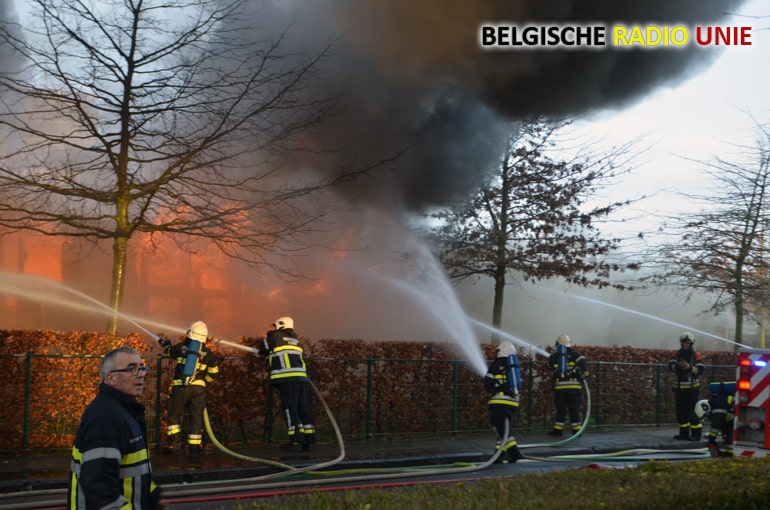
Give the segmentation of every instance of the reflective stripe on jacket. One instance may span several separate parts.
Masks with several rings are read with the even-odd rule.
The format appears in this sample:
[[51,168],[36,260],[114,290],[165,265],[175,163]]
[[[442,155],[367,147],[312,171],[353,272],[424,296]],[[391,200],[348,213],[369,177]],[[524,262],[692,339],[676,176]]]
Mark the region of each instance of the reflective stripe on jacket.
[[190,344],[190,340],[185,338],[185,341],[174,345],[168,346],[165,350],[167,355],[176,361],[176,365],[171,386],[191,385],[204,387],[215,379],[220,374],[216,357],[205,345],[201,344],[201,354],[194,359],[196,364],[193,377],[184,377],[185,364],[189,361],[187,355]]
[[489,407],[496,407],[501,406],[518,408],[519,404],[519,395],[511,390],[508,379],[508,369],[505,358],[500,357],[495,359],[490,365],[484,379],[484,385],[485,389],[490,396],[488,403]]
[[299,340],[293,330],[289,329],[269,331],[258,347],[260,354],[267,355],[270,381],[279,382],[286,380],[307,380],[307,368],[304,359],[304,352]]
[[[673,389],[681,389],[683,390],[700,388],[700,377],[703,373],[705,368],[700,353],[691,349],[680,349],[674,352],[672,357],[668,363],[669,370],[677,375],[673,385]],[[679,368],[678,364],[680,360],[686,360],[690,366],[688,370]]]
[[71,472],[68,486],[67,509],[72,510],[84,510],[93,508],[130,510],[153,508],[161,498],[160,488],[152,481],[149,449],[146,440],[145,407],[130,397],[103,383],[99,387],[99,393],[86,409],[78,426],[72,451]]

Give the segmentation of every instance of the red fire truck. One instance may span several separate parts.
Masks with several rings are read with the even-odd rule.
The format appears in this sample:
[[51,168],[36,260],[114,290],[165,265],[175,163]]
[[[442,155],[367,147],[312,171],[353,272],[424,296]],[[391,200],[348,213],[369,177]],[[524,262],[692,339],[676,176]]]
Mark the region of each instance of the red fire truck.
[[743,349],[738,353],[737,362],[736,398],[735,403],[734,455],[746,457],[765,456],[770,455],[770,349]]

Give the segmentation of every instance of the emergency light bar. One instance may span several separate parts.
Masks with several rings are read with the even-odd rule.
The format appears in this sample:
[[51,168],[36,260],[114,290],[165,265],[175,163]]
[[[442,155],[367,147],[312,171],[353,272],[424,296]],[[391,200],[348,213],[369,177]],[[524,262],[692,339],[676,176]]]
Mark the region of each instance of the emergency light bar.
[[762,368],[767,366],[767,362],[763,360],[755,360],[754,363],[754,365],[758,367],[762,367]]

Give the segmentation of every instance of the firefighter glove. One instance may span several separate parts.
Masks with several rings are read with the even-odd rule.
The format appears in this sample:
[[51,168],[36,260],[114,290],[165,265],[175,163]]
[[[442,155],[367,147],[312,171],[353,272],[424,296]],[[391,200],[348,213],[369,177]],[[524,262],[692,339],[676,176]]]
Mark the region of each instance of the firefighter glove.
[[161,336],[157,340],[161,347],[166,348],[167,348],[171,345],[171,341]]

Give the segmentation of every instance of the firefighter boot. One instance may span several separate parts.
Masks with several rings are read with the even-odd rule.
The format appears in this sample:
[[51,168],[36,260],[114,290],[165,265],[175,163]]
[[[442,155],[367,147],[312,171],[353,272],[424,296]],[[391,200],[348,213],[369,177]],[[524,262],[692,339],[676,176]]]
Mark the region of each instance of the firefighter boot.
[[524,459],[525,458],[518,447],[517,446],[513,446],[507,450],[508,455],[511,463],[515,463],[518,460]]
[[563,433],[563,429],[557,429],[555,428],[548,432],[548,436],[561,437]]
[[292,442],[281,444],[280,447],[283,450],[294,452],[300,452],[304,451],[303,444],[298,442],[292,441]]
[[161,453],[168,454],[178,454],[182,452],[182,448],[181,441],[172,438],[167,440],[167,442],[161,446]]
[[201,462],[202,458],[202,449],[201,445],[193,445],[191,443],[188,447],[188,451],[189,461],[191,466],[199,466]]
[[674,439],[683,440],[690,440],[690,428],[688,427],[680,427],[678,435],[673,436]]
[[701,436],[702,430],[701,428],[695,428],[691,430],[691,435],[689,439],[691,441],[696,441],[696,442],[701,440]]

